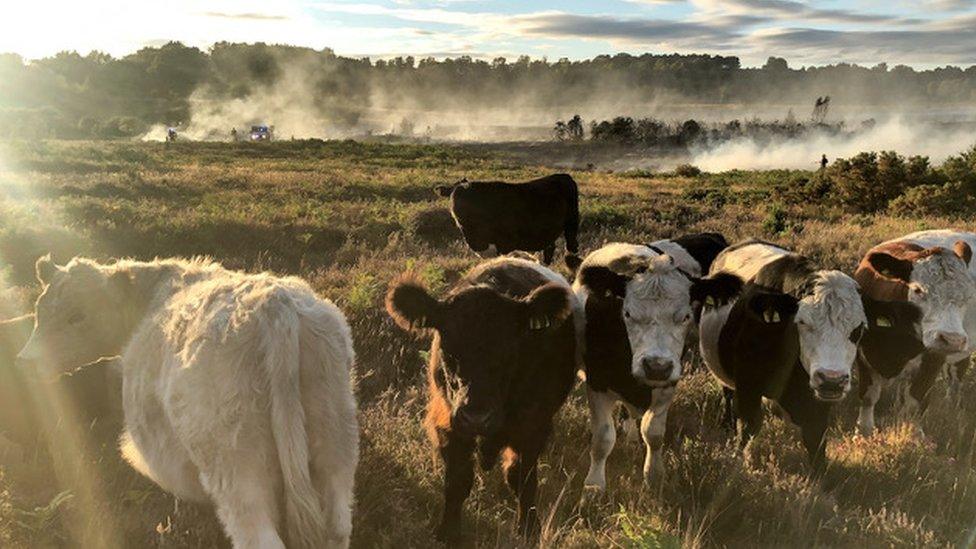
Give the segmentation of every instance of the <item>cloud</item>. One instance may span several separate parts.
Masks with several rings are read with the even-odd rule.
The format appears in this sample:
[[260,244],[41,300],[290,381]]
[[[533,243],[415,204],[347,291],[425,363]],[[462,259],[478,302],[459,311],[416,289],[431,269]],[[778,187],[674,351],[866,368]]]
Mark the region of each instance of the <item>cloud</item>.
[[252,13],[234,13],[212,12],[204,12],[204,15],[208,17],[232,19],[251,20],[284,20],[288,17],[278,14]]
[[772,29],[758,32],[747,38],[753,47],[769,51],[784,51],[796,58],[810,58],[820,61],[871,63],[884,60],[908,63],[940,64],[947,63],[968,63],[976,56],[976,42],[973,38],[976,28],[961,26],[953,29],[924,28],[917,30],[849,30],[845,31],[803,28]]
[[692,0],[693,3],[707,12],[724,14],[728,12],[751,14],[761,13],[765,16],[792,20],[818,22],[826,22],[848,24],[889,24],[906,25],[924,23],[922,19],[880,14],[861,12],[843,9],[828,9],[816,8],[795,0]]
[[732,40],[737,34],[718,25],[660,19],[624,19],[607,16],[587,16],[554,12],[519,16],[513,18],[514,26],[522,33],[534,36],[557,37],[567,37],[620,40],[649,44],[705,39],[713,44]]

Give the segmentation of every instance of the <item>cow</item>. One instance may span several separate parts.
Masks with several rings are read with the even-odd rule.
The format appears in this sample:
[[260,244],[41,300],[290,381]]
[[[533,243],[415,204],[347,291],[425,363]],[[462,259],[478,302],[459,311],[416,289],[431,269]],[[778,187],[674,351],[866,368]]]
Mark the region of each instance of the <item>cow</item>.
[[178,498],[212,502],[234,547],[347,547],[350,540],[354,474],[358,459],[358,428],[351,376],[354,358],[351,334],[342,312],[297,278],[235,272],[207,260],[164,259],[147,262],[123,260],[108,265],[77,257],[62,267],[45,257],[37,261],[37,276],[44,289],[37,301],[35,327],[17,360],[46,379],[103,357],[120,356],[124,425],[121,441],[122,455],[135,469]]
[[702,279],[689,273],[701,273],[701,264],[689,254],[676,248],[673,240],[648,246],[623,243],[609,244],[589,254],[583,261],[573,288],[585,311],[584,346],[583,358],[591,423],[591,463],[584,485],[588,488],[603,492],[606,488],[606,461],[616,441],[612,410],[620,400],[634,417],[641,417],[640,430],[646,449],[643,471],[646,483],[650,485],[663,474],[662,451],[668,410],[682,372],[682,358],[687,336],[693,325],[694,304],[708,299],[724,303],[738,292],[742,282],[736,277],[724,274],[710,279]]
[[407,274],[392,283],[385,302],[388,312],[400,327],[415,334],[432,336],[427,373],[429,390],[426,423],[429,438],[444,463],[444,510],[436,535],[439,540],[454,544],[461,536],[462,506],[472,487],[474,455],[477,451],[483,471],[491,470],[502,453],[505,481],[518,498],[518,532],[530,538],[540,530],[536,506],[537,462],[553,428],[553,417],[565,401],[576,379],[577,359],[575,318],[582,314],[568,283],[559,275],[536,262],[507,257],[486,261],[472,268],[442,300],[430,295],[421,283]]
[[514,251],[543,252],[543,262],[548,265],[554,257],[556,239],[562,234],[565,240],[568,265],[578,265],[578,233],[580,221],[577,184],[569,174],[555,174],[517,184],[496,181],[461,181],[453,185],[440,185],[435,190],[439,195],[450,198],[451,213],[468,246],[483,258]]
[[968,367],[971,353],[976,349],[976,267],[972,262],[972,250],[976,243],[976,233],[947,230],[931,230],[913,233],[875,246],[866,253],[858,265],[855,277],[866,294],[879,301],[917,307],[918,312],[912,318],[902,318],[896,315],[878,315],[879,328],[877,336],[863,341],[858,359],[860,404],[858,428],[863,435],[870,435],[875,429],[874,409],[884,387],[894,380],[902,381],[902,412],[911,417],[925,411],[930,390],[943,367],[947,363],[953,389]]
[[719,233],[708,232],[684,235],[669,239],[660,240],[647,244],[651,249],[659,253],[666,254],[677,259],[684,270],[695,277],[701,277],[707,275],[714,260],[729,245],[725,237]]
[[711,274],[725,272],[738,275],[747,283],[740,296],[730,303],[705,302],[700,323],[700,348],[705,364],[731,397],[738,423],[740,448],[744,448],[762,426],[762,398],[773,400],[801,430],[803,442],[815,475],[821,474],[826,466],[825,434],[830,418],[831,404],[842,399],[850,390],[850,375],[859,342],[867,327],[867,319],[856,281],[840,271],[818,269],[811,260],[773,244],[759,241],[747,241],[728,248],[717,257],[711,267]]

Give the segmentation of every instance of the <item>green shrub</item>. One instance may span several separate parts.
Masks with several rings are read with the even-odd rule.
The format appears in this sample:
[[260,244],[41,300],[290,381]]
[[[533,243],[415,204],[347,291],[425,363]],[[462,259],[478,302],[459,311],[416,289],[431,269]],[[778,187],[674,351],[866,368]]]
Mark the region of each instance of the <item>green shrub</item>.
[[892,214],[907,217],[936,216],[959,217],[972,215],[976,210],[976,198],[973,194],[973,186],[958,182],[941,185],[923,185],[909,189],[904,194],[891,202],[889,209]]
[[832,185],[833,199],[852,212],[870,213],[884,210],[890,201],[898,197],[907,189],[915,186],[932,183],[937,176],[930,167],[926,157],[912,157],[907,160],[893,151],[883,151],[879,153],[869,152],[861,153],[849,159],[838,159],[827,169],[826,176]]
[[675,167],[674,172],[676,176],[692,178],[700,176],[702,173],[701,169],[693,165],[689,164],[682,164]]

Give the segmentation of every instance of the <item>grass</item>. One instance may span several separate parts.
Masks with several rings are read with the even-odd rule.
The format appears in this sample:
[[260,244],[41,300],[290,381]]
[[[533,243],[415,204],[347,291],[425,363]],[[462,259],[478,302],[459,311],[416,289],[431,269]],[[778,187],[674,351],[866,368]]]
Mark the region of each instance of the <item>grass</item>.
[[[33,259],[50,251],[61,262],[78,253],[100,258],[210,255],[230,267],[301,275],[346,311],[356,337],[362,441],[353,542],[356,547],[428,547],[441,503],[441,473],[419,424],[424,408],[423,352],[427,344],[398,331],[380,307],[386,283],[404,270],[412,270],[441,292],[477,261],[445,221],[443,200],[432,193],[433,185],[463,177],[520,180],[557,171],[531,155],[483,146],[429,146],[344,142],[299,141],[264,144],[9,143],[0,146],[0,268],[5,284],[0,311],[6,317],[25,310],[34,294]],[[708,374],[697,370],[682,380],[669,420],[664,483],[649,491],[640,486],[642,448],[621,438],[609,462],[609,493],[582,503],[582,482],[588,463],[588,421],[583,392],[577,387],[558,417],[556,431],[541,466],[542,545],[566,547],[788,546],[972,546],[976,524],[976,478],[973,463],[976,398],[950,403],[940,382],[920,432],[886,414],[879,434],[867,439],[854,435],[855,399],[839,405],[828,448],[831,466],[822,485],[807,480],[804,454],[792,427],[773,417],[742,460],[721,425],[722,394]],[[783,171],[694,174],[613,173],[588,170],[573,172],[582,190],[582,246],[585,252],[613,240],[644,242],[695,231],[722,231],[731,241],[754,236],[772,239],[811,256],[827,266],[850,271],[863,251],[881,240],[923,228],[950,226],[974,230],[976,222],[847,214],[817,205],[770,200],[810,174]],[[50,457],[64,451],[58,438],[25,456],[0,450],[0,545],[7,547],[48,546],[207,547],[228,545],[210,508],[178,502],[132,471],[116,454],[113,431],[83,430],[93,438],[71,468]],[[480,474],[466,508],[469,546],[512,546],[515,503],[496,471]],[[971,377],[962,394],[976,394]]]

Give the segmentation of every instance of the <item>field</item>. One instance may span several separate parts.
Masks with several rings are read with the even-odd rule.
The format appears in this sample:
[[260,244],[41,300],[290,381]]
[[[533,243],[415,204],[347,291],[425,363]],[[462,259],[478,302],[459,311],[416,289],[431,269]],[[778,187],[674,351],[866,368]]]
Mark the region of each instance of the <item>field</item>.
[[[298,141],[269,144],[17,142],[0,145],[0,261],[4,278],[0,317],[28,311],[34,295],[33,260],[48,251],[61,263],[78,253],[99,258],[209,255],[229,267],[300,275],[345,311],[355,331],[362,440],[353,541],[354,547],[428,547],[441,504],[441,475],[419,424],[424,406],[423,351],[427,344],[397,330],[380,305],[388,281],[405,270],[416,270],[432,289],[442,291],[478,260],[463,245],[433,185],[462,178],[520,180],[553,172],[556,160],[489,147]],[[769,418],[746,463],[736,453],[729,433],[721,427],[721,391],[708,374],[697,369],[683,379],[668,423],[665,482],[649,491],[641,487],[641,447],[620,438],[609,462],[607,496],[580,503],[589,447],[588,419],[581,386],[563,409],[541,470],[542,545],[551,547],[804,546],[973,546],[976,535],[976,470],[973,465],[976,385],[970,375],[961,404],[949,401],[941,381],[919,430],[883,411],[880,432],[868,440],[854,435],[855,397],[838,406],[827,452],[831,465],[822,484],[810,481],[797,434],[783,421]],[[581,188],[583,251],[614,240],[641,242],[702,230],[723,232],[731,241],[754,236],[773,240],[849,272],[870,245],[913,230],[951,226],[974,231],[976,223],[929,217],[907,219],[878,214],[851,214],[810,201],[779,202],[785,187],[811,174],[787,171],[681,175],[586,170],[572,171]],[[107,425],[83,425],[24,456],[0,448],[0,546],[208,547],[227,544],[210,509],[175,501],[118,459],[110,420]],[[466,507],[467,545],[513,547],[514,502],[497,471],[480,474]]]

